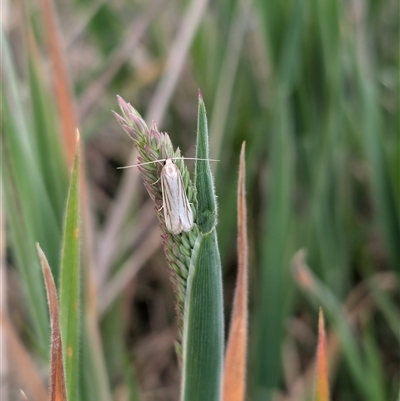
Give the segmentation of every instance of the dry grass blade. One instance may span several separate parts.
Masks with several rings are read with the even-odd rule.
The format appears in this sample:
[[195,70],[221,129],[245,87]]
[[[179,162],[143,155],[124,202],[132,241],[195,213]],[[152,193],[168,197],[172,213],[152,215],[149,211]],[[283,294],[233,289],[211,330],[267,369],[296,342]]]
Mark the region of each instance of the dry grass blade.
[[[363,319],[367,319],[373,312],[377,306],[372,296],[368,291],[368,281],[374,282],[382,291],[391,292],[396,291],[398,283],[395,274],[387,273],[381,273],[375,275],[367,280],[363,281],[351,291],[344,304],[343,311],[350,326],[354,327]],[[315,380],[315,368],[318,363],[318,355],[316,355],[305,370],[294,382],[290,383],[287,396],[278,399],[284,401],[295,401],[306,398],[311,393],[311,389]],[[301,249],[294,254],[292,260],[293,270],[296,280],[301,287],[307,290],[311,290],[315,285],[313,276],[305,260],[306,256],[306,249]],[[331,381],[334,378],[338,363],[342,356],[342,348],[338,334],[334,329],[326,334],[326,361],[328,369],[330,373]]]
[[48,264],[46,257],[38,244],[37,245],[38,253],[41,261],[49,305],[49,309],[51,325],[51,361],[50,384],[50,401],[67,401],[62,350],[62,341],[59,322],[59,312],[56,288],[51,270]]
[[318,335],[317,362],[316,369],[316,379],[314,393],[314,401],[329,401],[329,388],[328,383],[327,360],[327,355],[326,340],[324,324],[324,316],[321,308],[319,312]]
[[159,0],[158,2],[149,3],[149,6],[139,18],[134,20],[127,29],[126,37],[119,46],[113,52],[103,67],[101,72],[91,83],[85,90],[80,99],[78,110],[80,121],[87,117],[111,81],[126,61],[127,58],[132,56],[146,32],[149,25],[153,21],[157,14],[164,10],[164,6],[165,0]]
[[251,6],[252,0],[237,2],[235,14],[230,30],[227,44],[226,53],[224,57],[217,88],[215,96],[215,101],[210,124],[210,132],[212,132],[210,149],[212,158],[220,158],[221,145],[223,141],[223,137],[228,119],[234,86],[245,36],[250,18],[252,8]]
[[227,348],[225,360],[223,391],[223,401],[241,401],[245,400],[246,368],[247,328],[248,313],[247,300],[247,256],[248,252],[247,243],[247,223],[246,212],[245,189],[245,144],[244,142],[241,149],[240,160],[238,190],[238,270],[237,286],[235,293],[232,319]]
[[7,355],[9,359],[11,369],[9,373],[13,375],[13,379],[17,381],[21,388],[22,386],[29,395],[31,401],[43,401],[47,399],[47,391],[29,354],[19,339],[17,334],[6,316],[0,310],[0,326],[4,335],[7,348]]
[[156,226],[142,243],[137,251],[133,253],[131,257],[127,260],[117,273],[113,276],[105,286],[101,298],[99,301],[99,307],[100,315],[104,313],[110,305],[131,281],[140,269],[145,263],[158,249],[161,245],[159,240],[160,234],[160,230],[158,226]]
[[187,11],[177,32],[175,40],[169,53],[164,72],[151,103],[145,121],[155,120],[160,124],[167,106],[176,86],[177,82],[196,32],[199,26],[207,7],[209,0],[193,0],[188,7]]
[[[6,234],[5,227],[4,212],[3,207],[0,207],[0,310],[4,315],[7,309],[6,286],[6,271],[5,232]],[[8,357],[6,352],[4,352],[6,343],[5,340],[5,336],[3,328],[1,326],[0,331],[0,400],[3,396],[7,397],[8,393],[8,384],[6,379],[8,375]],[[0,202],[2,202],[2,198],[0,198]]]
[[[176,35],[175,40],[172,46],[167,60],[165,70],[153,97],[144,121],[155,121],[159,124],[163,121],[164,115],[169,101],[173,93],[184,64],[189,49],[207,7],[209,0],[193,0],[189,6]],[[136,188],[139,181],[139,173],[137,169],[129,169],[123,176],[118,193],[109,213],[103,233],[99,239],[100,243],[99,249],[105,249],[110,254],[114,251],[107,244],[112,243],[116,237],[134,201],[135,192],[132,188]],[[98,283],[99,288],[103,286],[109,271],[112,265],[111,261],[99,272]],[[138,154],[135,147],[130,156],[127,164],[130,165],[136,163]],[[112,255],[106,255],[111,259]],[[101,254],[99,260],[103,259]]]
[[78,124],[70,88],[67,77],[67,73],[63,59],[60,41],[57,28],[56,17],[51,0],[41,0],[46,31],[46,35],[49,41],[49,47],[54,69],[54,82],[57,102],[60,111],[61,121],[68,162],[72,167],[76,145],[76,128]]
[[21,398],[23,401],[29,401],[29,400],[24,391],[22,390],[20,390]]

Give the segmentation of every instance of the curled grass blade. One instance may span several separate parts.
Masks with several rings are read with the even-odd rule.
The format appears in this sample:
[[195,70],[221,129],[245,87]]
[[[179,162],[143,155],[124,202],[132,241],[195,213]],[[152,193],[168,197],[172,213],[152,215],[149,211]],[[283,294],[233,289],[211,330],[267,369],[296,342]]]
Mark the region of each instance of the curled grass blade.
[[50,396],[49,401],[67,401],[63,358],[61,333],[59,319],[59,309],[56,288],[53,276],[49,265],[45,255],[39,245],[37,243],[37,248],[40,260],[41,260],[42,268],[46,289],[48,301],[51,326],[51,357],[50,380]]

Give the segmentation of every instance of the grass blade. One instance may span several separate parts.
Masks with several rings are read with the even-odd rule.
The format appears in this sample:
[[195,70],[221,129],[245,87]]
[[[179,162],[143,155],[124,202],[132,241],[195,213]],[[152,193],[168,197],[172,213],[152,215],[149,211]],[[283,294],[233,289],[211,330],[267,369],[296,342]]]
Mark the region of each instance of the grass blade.
[[[123,116],[114,113],[122,127],[134,141],[139,151],[139,162],[145,163],[138,167],[142,174],[145,186],[156,207],[156,211],[163,233],[164,247],[177,297],[178,326],[183,315],[182,364],[183,364],[181,400],[198,401],[202,400],[219,401],[221,394],[221,379],[223,355],[223,314],[221,264],[215,228],[217,212],[216,203],[210,167],[208,162],[197,160],[195,184],[200,198],[196,199],[196,193],[187,170],[180,156],[180,150],[175,151],[167,133],[160,133],[155,125],[150,129],[135,109],[118,97]],[[183,188],[191,204],[197,206],[197,214],[191,231],[172,235],[166,227],[164,214],[161,210],[164,203],[163,192],[159,179],[163,165],[153,162],[166,156],[174,157],[182,178]],[[208,159],[208,134],[204,103],[200,95],[199,103],[197,158]]]
[[29,401],[29,400],[24,391],[22,390],[20,390],[20,393],[22,401]]
[[271,181],[267,188],[268,207],[267,208],[262,250],[260,265],[260,274],[261,278],[259,303],[255,319],[257,327],[255,331],[254,357],[255,371],[254,378],[257,384],[257,399],[264,400],[268,398],[273,390],[278,384],[281,371],[281,349],[284,332],[284,321],[288,312],[287,308],[289,279],[288,260],[287,251],[291,235],[290,226],[292,215],[291,199],[293,188],[292,128],[289,123],[290,117],[287,112],[289,106],[287,97],[280,93],[276,102],[276,121],[274,125],[274,135],[272,139],[270,168],[271,172]]
[[48,300],[51,326],[51,357],[50,380],[50,396],[49,401],[67,401],[64,370],[62,347],[62,340],[59,319],[59,309],[56,288],[53,276],[49,265],[45,255],[39,245],[37,243],[37,249],[41,262]]
[[293,263],[295,278],[304,291],[316,302],[322,305],[329,315],[334,326],[338,333],[343,350],[348,366],[350,374],[356,385],[360,395],[366,400],[371,401],[376,401],[377,399],[374,395],[374,385],[375,381],[370,374],[370,368],[367,360],[364,359],[357,345],[357,340],[349,324],[344,316],[340,303],[331,290],[316,278],[304,261],[305,255],[304,250],[299,250],[293,258]]
[[324,322],[324,316],[321,308],[319,313],[318,332],[318,343],[317,352],[316,379],[314,393],[314,401],[329,401],[329,388],[328,383],[327,360],[327,355],[326,340]]
[[240,160],[238,190],[238,270],[237,285],[234,298],[234,304],[230,330],[225,359],[223,393],[223,401],[242,401],[245,399],[246,377],[247,324],[248,317],[247,294],[248,290],[247,277],[247,260],[248,256],[247,233],[247,212],[245,194],[245,143],[243,143],[240,156]]
[[[221,396],[221,379],[223,359],[223,340],[224,336],[222,292],[222,279],[220,258],[215,227],[217,215],[217,209],[213,183],[209,162],[197,160],[195,170],[195,183],[198,198],[197,215],[197,222],[200,232],[192,251],[187,282],[184,315],[184,325],[182,346],[183,350],[182,384],[181,401],[219,401]],[[197,146],[197,158],[207,159],[209,154],[207,122],[204,103],[200,93],[199,96]]]
[[80,324],[80,289],[81,285],[80,272],[80,233],[79,229],[80,217],[80,200],[79,181],[80,159],[79,154],[80,148],[78,140],[71,178],[66,209],[60,272],[60,316],[61,330],[64,343],[65,366],[67,394],[69,400],[77,400],[79,362],[79,346]]
[[69,164],[72,165],[76,140],[75,132],[78,126],[76,115],[74,111],[71,92],[67,78],[67,74],[61,48],[54,9],[51,0],[41,0],[41,5],[43,12],[44,20],[46,31],[46,36],[49,42],[49,48],[52,59],[55,74],[54,81],[56,94],[61,120],[65,146],[66,146],[66,153]]
[[[59,234],[52,208],[47,197],[35,157],[36,146],[32,137],[29,132],[21,96],[21,91],[7,38],[0,26],[1,33],[0,37],[3,60],[2,64],[1,77],[4,84],[1,92],[2,102],[2,122],[5,129],[2,144],[5,150],[1,165],[4,190],[4,200],[7,221],[9,225],[12,251],[16,259],[16,265],[21,276],[30,319],[33,325],[34,337],[43,355],[45,356],[48,344],[48,321],[43,283],[34,245],[36,240],[43,240],[49,236],[56,239]],[[46,215],[46,230],[42,230],[44,225],[39,222],[42,215]]]
[[221,270],[215,229],[209,235],[199,236],[199,240],[194,249],[187,285],[187,292],[185,301],[183,343],[182,391],[181,396],[181,401],[201,401],[206,400],[219,401],[221,394],[221,380],[223,357],[223,323],[222,300]]
[[[67,167],[60,136],[56,128],[58,123],[56,117],[54,103],[50,97],[45,82],[45,74],[39,56],[39,50],[30,25],[30,21],[27,17],[25,18],[28,56],[27,60],[29,76],[29,80],[30,96],[32,100],[32,113],[33,121],[32,128],[37,148],[37,156],[40,170],[45,186],[48,190],[49,199],[57,217],[62,216],[65,205],[66,194],[68,186]],[[59,245],[50,248],[59,256]],[[49,248],[46,252],[50,262],[56,258],[50,257]],[[53,270],[59,266],[57,262],[57,266],[53,266]],[[55,279],[57,279],[57,274],[55,273]],[[61,236],[57,239],[61,241]]]
[[182,69],[184,65],[184,62],[196,32],[207,8],[209,0],[194,0],[190,2],[185,15],[182,20],[174,42],[168,57],[163,75],[157,87],[156,92],[149,107],[146,120],[151,120],[160,121],[164,113],[175,88]]
[[205,106],[200,91],[199,92],[198,124],[197,129],[197,151],[196,158],[205,160],[197,160],[195,167],[195,183],[197,191],[198,202],[197,215],[197,223],[201,232],[205,234],[211,231],[216,226],[217,216],[217,204],[215,199],[214,184],[209,162],[204,159],[209,159],[208,130]]
[[45,386],[34,362],[30,356],[28,351],[22,343],[6,315],[0,310],[0,326],[4,336],[7,347],[7,354],[10,364],[10,368],[15,367],[16,369],[11,369],[10,373],[14,375],[13,377],[29,396],[32,401],[42,401],[47,399],[47,391]]

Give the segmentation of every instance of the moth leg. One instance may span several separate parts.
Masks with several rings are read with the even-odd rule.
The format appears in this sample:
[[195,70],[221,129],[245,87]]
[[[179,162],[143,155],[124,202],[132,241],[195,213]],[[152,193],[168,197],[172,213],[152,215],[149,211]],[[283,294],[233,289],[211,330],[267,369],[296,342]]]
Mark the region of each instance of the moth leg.
[[162,205],[158,210],[157,208],[157,212],[161,211],[163,209],[164,205],[163,203]]
[[154,185],[158,183],[161,179],[161,175],[155,182],[150,184],[150,185]]

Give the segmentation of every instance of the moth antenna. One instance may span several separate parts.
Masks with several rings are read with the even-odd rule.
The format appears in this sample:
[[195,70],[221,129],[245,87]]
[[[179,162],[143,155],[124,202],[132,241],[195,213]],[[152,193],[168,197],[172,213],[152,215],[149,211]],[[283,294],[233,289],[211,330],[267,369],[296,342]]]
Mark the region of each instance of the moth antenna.
[[138,167],[144,165],[160,162],[166,161],[166,159],[157,159],[157,160],[146,162],[136,164],[125,166],[117,167],[117,169],[125,169],[133,167]]
[[221,160],[213,159],[208,159],[196,158],[180,157],[176,157],[178,158],[173,158],[176,159],[193,160],[209,161],[218,162]]
[[[144,165],[160,162],[163,162],[167,160],[168,158],[164,159],[159,159],[152,161],[135,164],[126,166],[117,167],[117,169],[125,169],[134,167],[138,167]],[[194,160],[209,161],[218,162],[221,160],[213,159],[205,159],[197,158],[179,157],[174,157],[169,159],[177,160],[179,159],[190,160]]]

